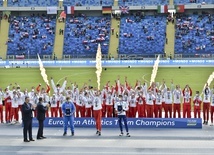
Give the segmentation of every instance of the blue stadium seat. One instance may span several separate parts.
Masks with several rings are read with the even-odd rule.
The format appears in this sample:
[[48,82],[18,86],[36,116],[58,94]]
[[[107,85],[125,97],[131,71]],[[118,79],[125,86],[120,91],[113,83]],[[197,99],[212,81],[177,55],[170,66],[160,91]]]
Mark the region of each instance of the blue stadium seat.
[[137,6],[148,5],[152,6],[150,5],[165,5],[169,4],[169,0],[119,0],[118,3],[119,6]]
[[147,54],[163,54],[164,52],[165,39],[166,27],[166,16],[145,16],[141,19],[139,16],[135,17],[136,16],[131,16],[126,16],[121,18],[120,30],[119,45],[119,54],[142,54],[140,55]]
[[3,5],[3,0],[0,0],[0,7],[4,6]]
[[177,18],[176,23],[176,31],[175,38],[176,36],[175,43],[175,53],[180,54],[197,54],[210,53],[214,53],[214,15],[204,14],[202,15],[184,15],[180,17]]
[[41,55],[52,55],[53,49],[55,32],[56,20],[55,16],[48,17],[42,16],[21,17],[15,17],[15,16],[10,19],[12,20],[10,25],[9,34],[7,55],[18,55],[23,54],[28,55],[28,54],[32,56],[37,54],[38,53]]
[[63,3],[63,5],[72,6],[112,6],[114,1],[115,0],[64,0]]
[[196,4],[194,3],[199,4],[200,3],[201,4],[205,4],[203,3],[208,4],[214,4],[214,0],[174,0],[174,4]]
[[87,17],[83,15],[82,16],[76,17],[68,17],[66,20],[66,26],[64,36],[64,47],[63,54],[71,55],[94,56],[96,55],[98,43],[101,43],[102,53],[103,54],[107,54],[108,52],[109,45],[110,31],[110,24],[111,26],[110,19],[111,21],[110,15],[102,17]]
[[58,0],[17,0],[17,2],[13,2],[13,0],[8,0],[8,6],[11,7],[33,7],[38,6],[38,7],[53,6],[58,6]]

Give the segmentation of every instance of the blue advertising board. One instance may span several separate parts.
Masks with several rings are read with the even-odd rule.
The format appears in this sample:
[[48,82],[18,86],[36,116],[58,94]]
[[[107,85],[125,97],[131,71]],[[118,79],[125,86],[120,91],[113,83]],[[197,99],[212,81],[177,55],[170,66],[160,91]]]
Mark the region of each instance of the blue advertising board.
[[[202,128],[202,119],[198,119],[192,118],[191,119],[185,118],[140,118],[128,118],[128,124],[130,128]],[[75,127],[79,127],[84,128],[89,127],[95,127],[95,120],[92,118],[75,118],[74,124],[75,122]],[[45,127],[63,127],[63,118],[51,118],[51,117],[45,119],[44,124]],[[116,118],[102,118],[102,128],[114,128],[119,126],[118,123],[118,119]],[[34,127],[38,126],[38,122],[35,117],[33,120],[33,125]]]
[[[137,67],[149,67],[154,65],[155,60],[104,60],[106,61],[102,61],[102,66],[105,67],[115,67],[113,66],[124,67],[130,66]],[[169,66],[175,67],[176,66],[214,66],[214,60],[160,60],[159,65],[160,67]],[[75,60],[71,61],[63,61],[57,60],[59,61],[43,61],[44,68],[45,67],[93,67],[96,65],[96,61],[94,60],[90,60],[82,61],[84,60],[79,61]],[[14,66],[27,67],[39,67],[39,65],[38,61],[32,61],[21,60],[17,61],[0,61],[0,66],[4,67],[5,66],[16,67]]]

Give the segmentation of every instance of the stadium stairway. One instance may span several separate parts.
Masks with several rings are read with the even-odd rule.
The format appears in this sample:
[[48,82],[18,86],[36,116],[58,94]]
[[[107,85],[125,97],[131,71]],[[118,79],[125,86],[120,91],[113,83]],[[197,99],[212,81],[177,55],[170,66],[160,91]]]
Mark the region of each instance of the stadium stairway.
[[[165,41],[165,50],[164,48],[165,52],[167,58],[168,57],[174,58],[174,50],[175,34],[175,29],[174,27],[176,19],[175,21],[174,19],[174,23],[170,22],[169,21],[166,27],[166,32],[167,44]],[[175,0],[170,0],[169,3],[169,5],[173,5],[174,1]]]
[[114,0],[114,6],[118,6],[118,0]]
[[[111,21],[111,29],[114,29],[114,33],[113,34],[111,30],[111,33],[109,47],[108,55],[109,59],[111,57],[112,59],[112,57],[116,59],[118,58],[118,54],[117,49],[119,46],[119,36],[118,38],[116,34],[118,31],[118,36],[120,31],[119,24],[120,26],[120,21],[115,19],[116,18],[112,18]],[[114,0],[114,6],[118,6],[118,0]]]
[[[54,45],[53,56],[54,58],[54,54],[58,60],[62,59],[63,55],[63,49],[64,39],[64,35],[60,35],[59,33],[60,29],[64,30],[65,28],[65,22],[59,22],[57,18],[55,33],[55,40]],[[59,1],[59,6],[63,6],[62,1]],[[61,13],[60,11],[59,14]]]
[[[8,19],[4,19],[4,17],[1,21],[0,32],[0,57],[5,60],[7,55],[7,45],[6,43],[8,39],[9,28],[9,24]],[[6,11],[8,12],[4,11],[6,12],[3,12],[3,15],[7,14],[8,17],[10,13],[11,12]],[[5,4],[5,0],[3,6],[6,7],[7,5]]]

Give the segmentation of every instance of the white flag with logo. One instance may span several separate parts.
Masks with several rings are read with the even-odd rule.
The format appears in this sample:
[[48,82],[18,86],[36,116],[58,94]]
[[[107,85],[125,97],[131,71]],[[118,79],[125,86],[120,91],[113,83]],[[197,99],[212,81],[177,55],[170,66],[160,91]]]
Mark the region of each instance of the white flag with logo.
[[51,6],[53,7],[47,7],[47,14],[57,14],[57,7],[55,6]]

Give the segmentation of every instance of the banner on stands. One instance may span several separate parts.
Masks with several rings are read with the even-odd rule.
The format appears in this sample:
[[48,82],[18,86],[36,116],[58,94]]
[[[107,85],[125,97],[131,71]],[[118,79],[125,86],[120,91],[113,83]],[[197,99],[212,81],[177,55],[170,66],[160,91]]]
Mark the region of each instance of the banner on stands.
[[[190,118],[192,119],[182,118],[175,118],[177,119],[169,118],[128,118],[128,126],[131,128],[202,128],[202,119],[198,119]],[[75,118],[74,124],[75,122],[75,127],[87,128],[88,127],[95,127],[95,120],[92,118]],[[63,118],[46,118],[44,122],[44,126],[47,127],[63,127]],[[118,120],[118,118],[102,118],[102,128],[114,128],[119,127]],[[34,118],[33,121],[33,126],[36,127],[38,126],[38,122],[36,118]]]
[[[130,66],[130,65],[134,67],[146,67],[153,66],[155,61],[156,60],[105,60],[107,61],[102,61],[102,66],[105,67],[112,67],[116,66],[125,67]],[[214,66],[214,60],[160,60],[159,65],[160,67],[169,66],[173,67],[178,66],[190,66],[188,67],[195,66]],[[47,67],[58,67],[56,66],[65,67],[93,67],[96,65],[96,61],[94,60],[89,61],[91,60],[84,61],[84,60],[81,61],[75,60],[71,61],[43,61],[44,66]],[[0,66],[7,65],[16,64],[22,66],[26,66],[27,63],[29,67],[39,67],[38,61],[29,61],[23,60],[25,61],[1,61]]]

